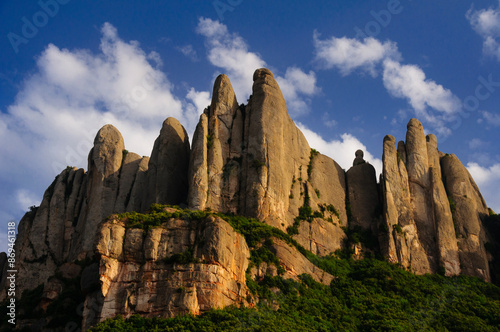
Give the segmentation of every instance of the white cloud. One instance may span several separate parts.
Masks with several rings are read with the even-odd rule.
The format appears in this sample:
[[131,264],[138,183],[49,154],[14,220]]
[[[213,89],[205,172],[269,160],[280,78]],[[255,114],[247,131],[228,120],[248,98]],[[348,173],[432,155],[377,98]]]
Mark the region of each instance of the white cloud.
[[[266,63],[259,54],[249,51],[249,47],[242,37],[235,33],[230,33],[226,25],[208,18],[200,18],[196,31],[206,38],[206,45],[208,52],[208,59],[212,65],[223,69],[230,79],[237,98],[240,103],[245,102],[251,93],[252,89],[253,75],[256,69],[266,67]],[[318,93],[320,90],[316,85],[316,76],[314,72],[305,73],[302,69],[293,66],[286,69],[285,76],[274,75],[282,91],[284,97],[287,103],[287,107],[292,117],[309,113],[310,97]]]
[[[209,91],[200,91],[202,92],[197,91],[193,88],[191,88],[185,98],[191,102],[186,105],[188,112],[186,112],[189,116],[189,123],[197,123],[199,119],[199,115],[203,114],[204,109],[210,105],[211,101],[211,97]],[[193,136],[194,130],[189,132],[191,138]]]
[[283,94],[292,117],[308,113],[310,101],[307,97],[313,96],[321,91],[316,85],[316,75],[312,70],[307,74],[297,67],[288,67],[284,77],[277,76],[276,79]]
[[482,115],[484,120],[486,120],[487,123],[485,124],[496,126],[500,126],[500,115],[498,114],[491,113],[486,111],[482,111],[481,114]]
[[473,138],[475,139],[470,140],[468,144],[470,149],[472,150],[476,150],[486,146],[487,144],[488,146],[488,142],[485,142],[478,138]]
[[342,75],[347,75],[358,68],[369,72],[373,77],[377,76],[379,65],[383,71],[383,82],[385,87],[392,96],[406,99],[415,111],[417,117],[428,123],[435,133],[441,137],[450,135],[451,131],[447,126],[447,122],[452,122],[457,112],[461,110],[462,103],[452,92],[428,78],[420,67],[413,65],[407,65],[401,64],[401,55],[398,50],[396,43],[390,41],[382,42],[374,38],[366,38],[362,40],[343,37],[342,38],[332,37],[326,40],[320,40],[317,31],[313,36],[316,55],[315,60],[321,63],[325,69],[337,68]]
[[335,126],[339,123],[335,120],[330,118],[329,114],[326,112],[325,112],[322,117],[322,121],[324,125],[330,128],[336,127]]
[[311,147],[328,156],[335,160],[341,167],[347,170],[351,167],[354,159],[356,150],[360,149],[364,151],[364,159],[375,167],[377,177],[382,171],[382,160],[374,157],[369,151],[368,153],[366,146],[359,141],[356,137],[346,133],[342,134],[340,140],[335,140],[327,141],[319,135],[302,124],[301,123],[297,123],[298,128],[302,131]]
[[226,70],[226,74],[230,77],[235,93],[239,102],[245,101],[251,92],[254,71],[259,68],[265,67],[266,64],[257,53],[250,52],[246,43],[238,34],[229,32],[226,26],[218,21],[215,21],[208,18],[200,18],[196,31],[199,34],[206,37],[206,46],[208,50],[208,58],[212,65]]
[[360,68],[369,72],[374,78],[376,75],[376,66],[384,60],[389,58],[399,60],[400,58],[396,43],[388,41],[383,43],[371,37],[361,41],[354,39],[344,37],[340,38],[332,37],[326,40],[319,40],[319,34],[315,31],[313,36],[315,51],[315,60],[319,62],[325,69],[330,69],[336,67],[343,76],[350,74],[354,70]]
[[472,27],[483,39],[483,53],[496,57],[499,62],[500,60],[500,44],[498,39],[500,38],[500,0],[499,5],[496,9],[491,8],[487,9],[475,10],[472,6],[466,14],[466,17],[469,21]]
[[189,45],[180,46],[175,48],[179,51],[194,62],[199,61],[197,54],[192,45],[189,44]]
[[[6,198],[0,201],[0,211],[17,216],[35,201],[34,197],[41,198],[43,191],[51,182],[54,176],[68,165],[86,168],[88,154],[98,129],[106,123],[111,123],[121,131],[127,149],[142,155],[149,155],[164,119],[170,116],[177,118],[186,128],[189,134],[193,132],[200,112],[207,104],[209,93],[186,89],[185,99],[179,98],[173,94],[173,85],[160,69],[162,62],[157,52],[146,54],[135,41],[127,42],[120,39],[115,28],[107,23],[102,26],[102,36],[99,53],[92,53],[87,50],[73,50],[63,49],[51,44],[38,56],[34,73],[26,78],[13,104],[0,114],[0,141],[9,143],[0,145],[0,196]],[[29,187],[34,194],[20,190]]]
[[500,213],[500,192],[498,189],[500,186],[500,164],[495,164],[489,167],[485,167],[481,166],[478,163],[472,162],[467,163],[467,168],[472,176],[474,180],[480,189],[489,207],[493,209],[496,213]]
[[38,195],[28,190],[24,189],[18,189],[16,195],[17,201],[21,210],[28,210],[28,208],[32,206],[36,206],[40,205],[41,200],[38,196]]
[[428,107],[448,115],[453,114],[461,109],[461,101],[449,90],[429,79],[427,79],[425,74],[417,65],[404,65],[389,59],[385,59],[383,66],[384,66],[383,79],[384,85],[390,94],[399,98],[406,98],[418,115],[428,121],[436,121],[436,118],[428,112]]

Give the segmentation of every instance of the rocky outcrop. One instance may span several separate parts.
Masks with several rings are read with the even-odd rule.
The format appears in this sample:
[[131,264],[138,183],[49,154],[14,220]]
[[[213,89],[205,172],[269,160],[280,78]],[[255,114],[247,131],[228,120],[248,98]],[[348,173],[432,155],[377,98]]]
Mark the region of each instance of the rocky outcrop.
[[89,309],[83,313],[84,327],[92,325],[96,321],[85,321],[86,317],[95,317],[99,321],[120,314],[126,317],[136,313],[149,317],[170,317],[182,313],[199,314],[213,308],[220,308],[230,305],[246,303],[248,292],[245,273],[249,263],[250,253],[244,238],[239,234],[225,221],[217,217],[210,216],[202,220],[193,221],[171,218],[160,227],[147,230],[137,229],[126,229],[123,220],[113,218],[103,224],[99,231],[96,252],[100,257],[99,267],[94,272],[95,278],[99,279],[100,289],[91,296],[87,296],[86,302],[101,303],[98,310],[91,313]]
[[438,151],[436,137],[432,134],[425,137],[421,123],[415,119],[410,119],[405,143],[400,141],[396,150],[394,138],[388,135],[384,140],[383,173],[382,181],[384,205],[384,231],[379,236],[383,253],[393,262],[397,262],[417,273],[434,273],[441,272],[447,275],[457,275],[461,273],[481,278],[490,281],[487,256],[483,245],[487,242],[480,219],[488,214],[488,209],[477,187],[467,170],[455,155],[446,155]]
[[[27,213],[20,222],[16,245],[20,250],[17,259],[19,263],[19,295],[26,289],[32,289],[48,280],[58,268],[66,263],[93,257],[94,253],[97,229],[111,213],[130,211],[140,211],[145,203],[148,181],[148,157],[141,157],[134,153],[128,153],[124,148],[123,138],[117,129],[111,125],[106,125],[97,133],[93,147],[89,154],[88,173],[83,170],[69,167],[61,172],[46,191],[39,207]],[[165,182],[160,180],[158,188],[165,184],[173,188],[184,187],[184,201],[187,190],[187,165],[189,158],[189,148],[185,131],[176,120],[167,119],[156,145],[155,160],[155,169],[160,168],[170,175]],[[182,137],[181,149],[176,149],[179,145],[176,137]],[[181,158],[167,158],[168,154]]]
[[[147,187],[148,180],[147,175],[149,161],[150,157],[142,157],[139,163],[138,162],[137,170],[132,187],[129,195],[127,195],[128,199],[128,203],[126,205],[126,211],[142,211],[142,203],[144,199],[145,194],[144,193]],[[116,208],[114,212],[120,212],[123,210]],[[124,201],[127,202],[127,197]]]
[[489,281],[490,277],[487,257],[484,245],[487,241],[485,236],[484,229],[481,222],[481,218],[488,215],[488,208],[477,186],[467,170],[455,155],[445,155],[441,159],[444,181],[448,193],[455,227],[456,239],[458,242],[458,252],[462,273],[473,276]]
[[[319,268],[301,254],[303,248],[320,256],[327,256],[342,248],[354,253],[355,258],[362,257],[365,249],[375,252],[379,250],[387,259],[419,274],[442,273],[449,276],[464,274],[490,281],[489,258],[483,247],[488,240],[481,222],[488,213],[487,206],[471,176],[456,156],[439,152],[435,135],[425,135],[421,123],[414,118],[408,123],[406,141],[397,143],[390,134],[383,140],[383,172],[377,185],[374,167],[365,161],[361,150],[356,151],[353,166],[346,172],[332,159],[312,149],[288,114],[285,101],[273,74],[268,69],[259,69],[254,73],[252,94],[247,105],[239,105],[228,77],[224,75],[218,77],[214,85],[212,102],[201,115],[190,147],[186,131],[177,120],[168,117],[164,122],[149,159],[127,151],[120,133],[114,126],[106,125],[98,132],[88,159],[88,171],[70,167],[62,171],[46,191],[40,206],[27,213],[20,222],[16,241],[17,295],[43,284],[41,300],[36,309],[44,311],[53,303],[59,301],[68,288],[81,290],[81,297],[72,300],[83,301],[83,329],[101,320],[119,314],[126,316],[136,313],[151,317],[167,317],[190,312],[196,314],[227,305],[252,305],[259,300],[249,293],[246,285],[247,271],[255,280],[277,275],[298,280],[301,274],[310,274],[314,280],[328,285],[334,277]],[[127,218],[138,218],[132,211],[145,212],[153,203],[177,205],[187,203],[190,208],[252,217],[288,233],[297,242],[268,238],[264,243],[279,262],[262,262],[248,270],[250,251],[244,238],[215,213],[192,218],[190,213],[172,208],[171,217],[154,226],[140,228],[126,227]],[[365,246],[361,242],[376,236],[375,246]],[[115,215],[124,211],[132,212],[120,219]],[[136,220],[138,226],[151,221],[146,220]],[[0,285],[5,285],[5,275],[1,274]],[[5,260],[4,254],[0,259],[0,272]],[[5,289],[0,294],[0,301],[6,298]]]
[[208,186],[208,176],[207,169],[208,160],[207,156],[208,142],[208,123],[206,114],[201,114],[200,119],[195,131],[193,138],[191,155],[189,168],[188,179],[189,190],[188,195],[188,200],[190,207],[196,210],[204,210],[207,202],[207,196],[209,195]]
[[137,154],[130,152],[131,153],[126,152],[124,157],[119,176],[119,183],[118,192],[115,204],[113,211],[125,211],[130,201],[132,188],[133,185],[138,172],[139,165],[141,161],[141,157]]
[[93,253],[93,249],[95,238],[95,231],[103,220],[112,213],[115,205],[119,184],[119,176],[123,158],[124,144],[123,139],[119,131],[111,125],[106,125],[98,132],[94,141],[94,146],[89,154],[88,174],[86,178],[87,184],[85,198],[83,202],[82,213],[80,213],[77,224],[75,228],[76,240],[70,255],[75,258],[82,259]]
[[346,177],[351,216],[350,225],[351,228],[359,227],[360,229],[370,231],[374,236],[378,233],[378,229],[380,212],[379,194],[375,169],[371,164],[365,162],[363,158],[363,151],[358,150],[352,167],[346,172]]
[[319,212],[319,205],[332,205],[338,212],[331,223],[320,218],[306,227],[300,227],[297,240],[306,247],[320,254],[328,254],[340,248],[344,233],[340,226],[347,226],[347,216],[345,208],[345,180],[344,171],[331,159],[322,155],[312,155],[311,150],[304,136],[293,122],[288,114],[282,93],[272,73],[266,69],[258,69],[254,75],[253,93],[247,106],[238,106],[232,87],[227,76],[222,75],[217,78],[214,86],[212,103],[201,116],[193,138],[191,163],[189,173],[189,207],[196,209],[208,208],[218,211],[243,215],[257,218],[273,226],[284,230],[293,225],[301,207],[306,205]]
[[330,158],[313,151],[310,156],[310,160],[306,170],[311,175],[306,175],[307,181],[303,182],[292,194],[303,198],[302,205],[295,208],[304,210],[304,207],[309,206],[314,213],[321,215],[321,217],[315,217],[311,218],[310,222],[304,221],[299,224],[298,229],[298,233],[295,237],[298,243],[308,250],[318,255],[323,256],[328,255],[339,249],[344,248],[344,241],[346,237],[344,231],[345,227],[349,227],[348,222],[347,213],[345,207],[346,193],[345,174],[342,168],[334,161]]
[[178,205],[185,202],[187,198],[188,170],[190,149],[188,136],[183,126],[176,119],[169,117],[164,122],[159,136],[155,141],[149,162],[147,177],[148,186],[145,193],[147,197],[142,206],[142,210],[145,210],[153,203]]
[[[408,177],[405,164],[406,163],[396,149],[394,137],[389,135],[384,138],[382,184],[384,208],[383,210],[384,222],[379,233],[379,241],[382,253],[392,262],[399,263],[403,266],[411,269],[417,273],[425,273],[430,271],[428,259],[421,245],[413,215]],[[398,144],[401,150],[402,144]]]
[[314,265],[295,248],[289,245],[282,240],[275,239],[272,246],[276,253],[276,255],[279,259],[282,266],[285,270],[282,278],[288,279],[299,280],[299,276],[303,274],[309,274],[315,281],[320,282],[328,286],[334,278],[333,276]]

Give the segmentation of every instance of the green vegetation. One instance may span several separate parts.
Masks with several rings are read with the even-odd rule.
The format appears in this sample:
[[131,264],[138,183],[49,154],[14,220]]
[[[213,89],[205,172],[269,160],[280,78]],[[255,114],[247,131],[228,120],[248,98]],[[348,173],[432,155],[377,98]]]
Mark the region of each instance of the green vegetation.
[[208,149],[212,148],[213,144],[213,134],[209,134],[206,136],[207,142],[207,149]]
[[322,213],[325,211],[327,211],[334,215],[340,220],[340,214],[338,210],[331,204],[325,205],[327,204],[320,204],[319,206]]
[[164,211],[167,206],[165,206],[158,204],[152,204],[149,210],[149,213],[125,212],[117,215],[117,218],[125,221],[125,228],[137,228],[146,230],[152,227],[159,227],[171,218],[176,218],[190,220],[199,220],[204,218],[211,213],[210,212],[187,210],[189,209],[179,209],[176,205],[171,207],[177,209],[173,212]]
[[[330,258],[331,265],[338,267],[335,271],[336,279],[328,286],[316,282],[308,275],[302,275],[300,282],[285,280],[281,277],[267,277],[259,283],[253,282],[252,287],[263,301],[254,309],[231,307],[210,311],[200,316],[186,315],[168,319],[146,319],[136,315],[126,320],[119,316],[100,323],[91,330],[95,332],[114,331],[293,331],[500,331],[500,288],[471,277],[445,277],[438,275],[417,276],[396,266],[383,261],[368,259],[357,261]],[[274,310],[264,303],[276,304],[280,309]]]
[[182,253],[177,253],[165,258],[165,262],[168,264],[175,264],[173,263],[182,264],[199,263],[199,260],[194,257],[193,252],[193,248],[188,248],[187,250]]
[[[210,311],[200,316],[182,315],[168,319],[153,318],[148,319],[135,315],[126,320],[119,316],[98,324],[90,331],[319,331],[500,331],[500,287],[469,277],[446,277],[439,275],[418,276],[386,261],[372,258],[356,261],[351,259],[349,250],[324,257],[318,257],[300,246],[289,234],[254,219],[205,211],[193,211],[153,204],[148,214],[126,213],[117,216],[123,219],[128,228],[147,229],[151,227],[159,227],[170,218],[181,218],[195,222],[211,215],[217,216],[228,222],[235,231],[243,235],[251,251],[250,265],[247,274],[247,286],[260,301],[256,308],[244,308],[230,307]],[[78,317],[71,316],[74,308],[82,302],[79,278],[68,280],[56,275],[64,284],[61,296],[49,305],[46,314],[36,310],[41,300],[43,285],[24,293],[18,304],[20,316],[25,313],[31,318],[52,317],[49,328],[59,328],[69,321],[78,321]],[[277,238],[298,249],[313,264],[335,277],[329,286],[314,281],[310,275],[302,275],[299,282],[282,278],[283,271],[272,245]],[[350,248],[352,244],[361,242],[370,248],[376,240],[366,230],[343,228],[347,235],[346,248]],[[262,281],[253,281],[249,275],[250,268],[264,262],[274,264],[278,269],[278,277],[265,277]],[[189,248],[184,252],[170,256],[165,262],[183,264],[198,262],[194,256],[194,248]],[[500,238],[500,216],[493,214],[483,220],[490,236]],[[322,206],[320,211],[304,208],[300,211],[302,220],[328,211],[332,213],[337,210],[332,206]],[[6,317],[5,306],[0,306],[3,323]],[[77,263],[85,266],[93,262],[89,259]],[[187,290],[180,285],[176,292],[182,293]]]
[[452,214],[456,212],[456,206],[452,197],[453,196],[448,196],[449,203],[451,212],[452,212]]
[[266,163],[261,161],[257,159],[254,159],[251,164],[251,167],[258,169],[259,169],[264,166],[266,166]]
[[404,235],[404,232],[399,224],[394,224],[393,226],[393,230],[394,229],[396,230],[398,234],[403,235]]
[[450,207],[451,213],[452,213],[452,217],[455,233],[456,238],[458,238],[462,237],[458,226],[456,222],[455,216],[456,210],[456,206],[454,201],[451,195],[448,194],[448,199]]
[[310,178],[312,171],[312,165],[314,157],[315,157],[320,153],[317,150],[313,149],[311,149],[310,154],[310,158],[309,163],[307,169],[308,178]]

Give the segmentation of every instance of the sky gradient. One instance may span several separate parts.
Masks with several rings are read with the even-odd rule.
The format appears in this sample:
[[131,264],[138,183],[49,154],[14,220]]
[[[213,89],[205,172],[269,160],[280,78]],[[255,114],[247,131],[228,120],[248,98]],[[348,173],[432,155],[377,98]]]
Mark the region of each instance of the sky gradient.
[[251,91],[253,71],[264,66],[272,70],[285,97],[290,115],[304,133],[312,147],[333,158],[345,169],[349,169],[357,149],[365,149],[365,159],[381,171],[383,136],[390,134],[404,141],[407,121],[414,116],[422,122],[426,133],[436,134],[440,151],[456,154],[473,175],[491,209],[500,212],[500,111],[500,4],[499,0],[467,1],[458,0],[430,1],[318,1],[313,5],[300,1],[221,0],[211,1],[125,1],[22,0],[0,2],[0,229],[0,252],[5,250],[7,222],[20,219],[29,206],[40,204],[45,189],[67,165],[87,168],[87,156],[96,133],[107,122],[121,130],[127,150],[149,156],[164,119],[172,115],[183,124],[191,137],[201,112],[210,102],[213,81],[219,73],[228,74],[240,103],[246,103]]

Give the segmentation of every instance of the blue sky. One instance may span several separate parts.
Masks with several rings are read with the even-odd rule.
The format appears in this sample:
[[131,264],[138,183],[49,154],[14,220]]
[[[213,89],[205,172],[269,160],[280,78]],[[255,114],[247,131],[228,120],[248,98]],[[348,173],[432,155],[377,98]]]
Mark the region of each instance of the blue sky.
[[500,212],[500,149],[497,143],[500,137],[500,4],[498,0],[468,1],[457,0],[431,1],[317,1],[312,5],[303,1],[259,1],[237,0],[203,1],[93,1],[59,0],[0,2],[0,250],[5,249],[7,221],[19,219],[30,205],[39,205],[44,191],[58,173],[68,165],[86,168],[86,157],[96,132],[103,124],[112,123],[123,133],[126,149],[148,156],[163,121],[168,115],[178,118],[192,136],[199,114],[209,104],[213,81],[218,74],[225,73],[231,78],[239,103],[245,103],[250,93],[254,69],[265,66],[272,70],[284,93],[290,114],[305,134],[311,146],[332,157],[346,169],[350,166],[357,148],[365,149],[365,158],[381,171],[382,140],[387,133],[404,140],[407,121],[414,116],[421,120],[427,133],[437,134],[440,151],[457,154],[476,180],[490,207]]

